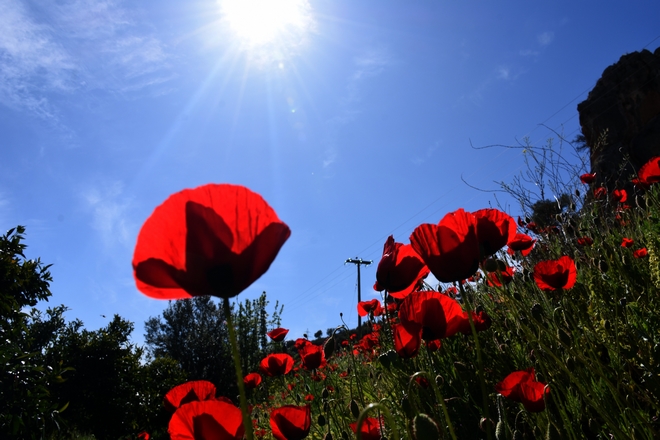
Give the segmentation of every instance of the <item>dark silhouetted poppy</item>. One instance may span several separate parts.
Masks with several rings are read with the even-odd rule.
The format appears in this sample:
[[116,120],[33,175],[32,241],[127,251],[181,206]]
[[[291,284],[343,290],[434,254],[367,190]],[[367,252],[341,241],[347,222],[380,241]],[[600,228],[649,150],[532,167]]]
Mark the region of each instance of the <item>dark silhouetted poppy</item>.
[[510,250],[520,251],[524,257],[529,254],[533,248],[536,240],[526,234],[520,233],[516,233],[514,236],[507,244]]
[[523,371],[517,371],[510,374],[502,381],[495,386],[496,391],[503,396],[513,401],[522,403],[526,410],[530,412],[539,412],[545,409],[544,395],[550,392],[545,383],[536,381],[533,366],[528,369]]
[[395,351],[400,357],[406,359],[415,357],[418,353],[421,345],[421,334],[422,326],[417,326],[419,330],[409,332],[402,324],[393,324],[392,327]]
[[274,437],[279,440],[301,440],[308,436],[311,425],[311,409],[309,405],[301,406],[289,405],[285,405],[281,407],[273,409],[270,414],[270,424],[272,431]]
[[[476,313],[469,312],[472,318],[476,331],[479,332],[487,330],[491,326],[492,322],[488,314],[484,311],[480,311]],[[463,312],[459,326],[458,331],[464,334],[468,335],[472,335],[472,330],[469,321],[468,312]]]
[[420,256],[437,279],[442,282],[451,282],[458,281],[468,278],[476,272],[479,262],[479,242],[477,236],[477,218],[472,214],[461,209],[448,214],[436,225],[430,224],[422,224],[415,229],[410,237],[411,245]]
[[481,252],[481,257],[485,258],[494,254],[502,248],[511,240],[515,237],[517,228],[515,220],[507,214],[497,209],[487,208],[489,209],[482,209],[472,213],[477,218],[477,235]]
[[190,402],[197,401],[211,400],[215,398],[216,388],[211,382],[203,380],[199,380],[197,381],[192,381],[181,384],[171,389],[164,397],[164,406],[168,411],[173,412],[178,408],[183,405]]
[[577,241],[578,245],[583,246],[591,246],[593,243],[593,239],[587,236],[585,236],[577,239]]
[[656,183],[660,182],[660,155],[652,158],[646,163],[641,167],[638,173],[639,183],[643,185],[649,186]]
[[595,188],[593,192],[593,195],[595,199],[602,199],[606,197],[607,195],[607,188],[603,187],[597,187],[599,188]]
[[266,272],[290,233],[288,226],[279,220],[274,210],[257,194],[242,186],[223,184],[210,184],[193,189],[187,189],[172,195],[154,211],[141,228],[133,257],[134,275],[138,289],[147,296],[159,299],[177,299],[209,294],[227,299],[236,296]]
[[627,200],[627,191],[624,189],[615,189],[612,193],[612,197],[617,201],[620,203],[625,203]]
[[[368,417],[364,419],[364,420],[360,428],[361,440],[381,440],[381,423],[378,418]],[[353,432],[357,434],[357,422],[356,422],[349,425]]]
[[433,352],[438,351],[441,347],[441,340],[439,339],[434,339],[436,340],[425,341],[425,345],[429,351]]
[[643,258],[648,256],[648,252],[647,248],[642,248],[637,250],[636,249],[633,253],[633,256],[636,258]]
[[622,240],[621,247],[629,248],[633,246],[634,244],[634,240],[629,238],[624,237]]
[[251,373],[246,376],[243,379],[245,387],[249,389],[253,389],[260,385],[262,381],[262,376],[257,373]]
[[487,274],[488,285],[493,286],[501,286],[504,284],[509,284],[513,280],[515,269],[512,267],[507,266],[504,270],[496,272],[491,272]]
[[293,368],[294,362],[293,358],[289,355],[285,353],[280,353],[276,354],[271,354],[265,357],[260,363],[261,370],[269,376],[278,376],[288,374],[291,370]]
[[574,261],[568,256],[563,256],[557,260],[549,260],[540,262],[535,265],[533,273],[534,279],[538,287],[543,290],[550,291],[561,289],[569,289],[573,287],[576,281],[577,273],[576,267]]
[[382,258],[378,265],[374,290],[387,290],[390,295],[395,294],[397,298],[402,298],[408,295],[416,286],[419,281],[427,276],[430,272],[421,258],[410,245],[395,242],[393,236],[389,236],[384,246]]
[[453,336],[458,330],[458,324],[455,320],[463,315],[463,311],[459,303],[454,299],[435,291],[421,291],[419,292],[414,292],[403,300],[399,309],[399,318],[402,324],[411,335],[421,330],[423,340],[432,340]]
[[281,328],[277,328],[267,333],[268,336],[275,342],[280,342],[284,340],[289,331],[288,329]]
[[580,177],[581,182],[585,184],[589,184],[593,182],[594,181],[596,177],[596,173],[584,173],[586,174],[582,174]]
[[303,367],[308,370],[312,370],[316,369],[325,364],[325,358],[323,348],[321,345],[307,344],[298,350]]
[[176,410],[169,423],[168,431],[172,440],[243,440],[244,428],[241,410],[232,404],[217,400],[206,400],[187,403]]
[[363,317],[373,313],[374,316],[378,316],[382,314],[383,310],[379,300],[377,299],[373,299],[369,301],[358,302],[357,309],[359,316]]

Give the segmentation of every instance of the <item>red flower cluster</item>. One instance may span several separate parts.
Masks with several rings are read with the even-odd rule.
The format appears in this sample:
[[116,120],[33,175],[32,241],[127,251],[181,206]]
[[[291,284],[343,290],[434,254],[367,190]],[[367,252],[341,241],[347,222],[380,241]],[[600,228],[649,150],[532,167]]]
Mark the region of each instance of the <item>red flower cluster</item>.
[[523,371],[517,371],[510,374],[502,381],[495,386],[496,391],[505,397],[517,402],[522,403],[526,410],[530,412],[539,412],[545,410],[545,405],[544,396],[549,393],[549,389],[545,383],[536,381],[535,376],[534,367],[528,369]]
[[280,353],[278,354],[271,354],[265,357],[260,363],[260,367],[263,372],[269,376],[278,376],[288,374],[292,370],[294,363],[293,357],[285,353]]
[[311,425],[311,409],[309,405],[301,406],[287,405],[271,410],[270,417],[270,424],[273,435],[277,440],[303,440],[309,433]]
[[379,299],[371,299],[373,300],[360,302],[357,305],[357,309],[359,316],[364,317],[370,314],[373,314],[373,316],[379,316],[383,314],[384,310],[381,305]]
[[549,260],[540,262],[535,265],[533,273],[534,279],[539,288],[546,291],[553,291],[559,289],[569,289],[573,287],[576,281],[577,275],[576,267],[574,261],[568,256],[563,256],[557,260]]
[[468,278],[475,273],[481,260],[495,253],[513,239],[516,233],[516,224],[514,219],[501,211],[494,209],[484,209],[471,213],[460,209],[445,215],[437,225],[429,224],[422,224],[415,229],[410,238],[412,247],[420,256],[437,279],[442,282],[449,282],[460,281]]
[[195,381],[182,384],[174,388],[167,393],[164,400],[165,407],[174,413],[169,424],[168,431],[172,439],[182,440],[187,439],[214,439],[219,438],[229,440],[239,440],[243,438],[244,430],[241,410],[232,404],[228,399],[221,397],[216,400],[215,395],[216,390],[214,385],[206,381]]
[[395,242],[393,236],[389,236],[384,246],[382,258],[378,265],[374,290],[380,291],[385,290],[394,297],[400,299],[406,296],[415,289],[419,282],[427,276],[430,272],[420,257],[411,246]]
[[274,210],[257,194],[242,186],[210,184],[193,189],[188,189],[172,195],[152,213],[140,230],[133,258],[133,269],[137,287],[145,295],[159,299],[177,299],[203,295],[212,295],[224,298],[230,298],[237,295],[265,273],[291,233],[288,226],[279,220]]
[[280,342],[284,340],[289,331],[288,329],[281,328],[277,328],[267,333],[267,337],[268,336],[275,342]]

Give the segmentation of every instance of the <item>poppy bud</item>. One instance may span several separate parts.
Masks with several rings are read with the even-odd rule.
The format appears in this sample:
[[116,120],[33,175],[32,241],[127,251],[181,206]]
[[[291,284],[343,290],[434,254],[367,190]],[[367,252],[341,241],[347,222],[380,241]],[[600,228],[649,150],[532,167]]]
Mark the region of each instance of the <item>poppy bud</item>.
[[571,357],[569,357],[566,362],[567,369],[570,371],[572,371],[575,369],[576,365],[574,359]]
[[325,435],[324,440],[333,440],[332,434],[329,432]]
[[492,427],[494,422],[490,419],[484,417],[480,419],[479,426],[481,431],[485,432],[489,431]]
[[435,440],[439,439],[439,429],[437,425],[428,415],[424,414],[418,414],[413,421],[413,432],[415,440]]
[[504,440],[505,438],[505,426],[502,420],[501,420],[496,424],[495,435],[496,440]]
[[401,407],[405,415],[410,418],[412,417],[414,413],[408,396],[406,394],[401,400]]
[[558,332],[558,337],[562,343],[568,347],[571,347],[572,343],[572,338],[563,329],[559,329]]
[[513,440],[522,440],[522,435],[519,430],[515,430],[513,434]]
[[349,440],[349,436],[347,432],[346,431],[342,431],[341,434],[342,439],[345,440]]
[[389,358],[387,353],[382,353],[378,358],[380,362],[385,368],[389,368],[391,364],[391,362]]
[[327,423],[326,422],[325,418],[323,414],[320,414],[317,419],[317,422],[319,426],[323,426]]
[[328,338],[323,346],[324,355],[327,361],[334,353],[336,349],[336,343],[334,335],[329,338]]
[[580,197],[580,192],[577,188],[575,191],[576,196],[579,197]]
[[497,259],[489,258],[484,261],[483,266],[484,270],[488,272],[496,272],[498,269]]
[[532,306],[531,311],[533,318],[538,321],[541,321],[543,316],[543,310],[541,305],[537,303]]
[[360,411],[357,403],[353,398],[350,403],[350,410],[355,419],[356,419],[359,417],[360,413]]
[[436,383],[438,386],[442,386],[444,383],[444,379],[441,375],[437,375],[435,378]]
[[327,399],[329,395],[329,393],[327,389],[325,387],[322,392],[322,397],[323,399]]

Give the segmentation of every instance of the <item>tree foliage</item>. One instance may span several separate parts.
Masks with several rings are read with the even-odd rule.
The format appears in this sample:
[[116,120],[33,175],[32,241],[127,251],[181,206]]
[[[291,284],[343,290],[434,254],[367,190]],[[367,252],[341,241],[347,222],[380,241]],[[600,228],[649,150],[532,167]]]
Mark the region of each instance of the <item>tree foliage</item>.
[[[150,318],[145,324],[145,341],[153,359],[168,357],[175,361],[186,374],[188,380],[207,380],[215,384],[221,394],[234,399],[237,394],[237,389],[225,314],[223,309],[211,297],[202,296],[184,300],[171,301],[161,316]],[[277,304],[271,317],[267,310],[268,303],[265,292],[259,298],[232,305],[232,316],[236,330],[243,371],[255,371],[268,349],[267,329],[279,326],[282,308]]]

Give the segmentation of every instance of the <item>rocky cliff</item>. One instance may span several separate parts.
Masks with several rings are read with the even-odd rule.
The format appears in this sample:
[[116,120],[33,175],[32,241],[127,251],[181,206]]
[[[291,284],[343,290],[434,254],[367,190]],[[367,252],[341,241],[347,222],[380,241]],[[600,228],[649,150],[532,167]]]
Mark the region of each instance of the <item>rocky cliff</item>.
[[589,94],[587,99],[578,105],[579,118],[583,133],[590,148],[591,171],[597,174],[595,185],[606,185],[610,191],[616,186],[626,186],[630,176],[652,157],[660,155],[660,47],[653,53],[647,50],[632,53],[622,56],[618,62],[606,68],[593,90]]

